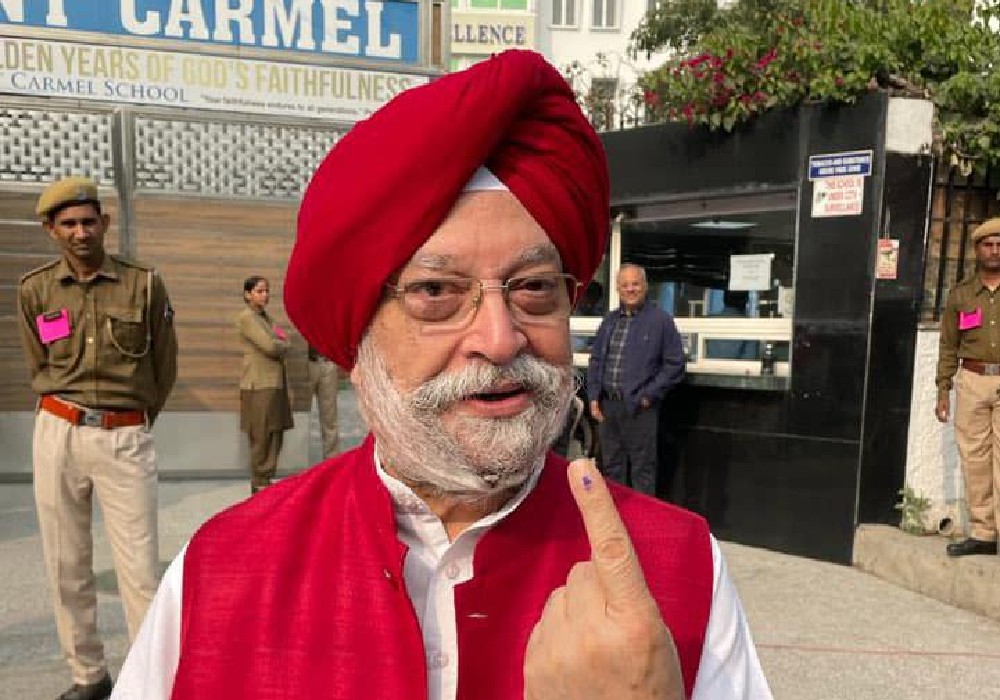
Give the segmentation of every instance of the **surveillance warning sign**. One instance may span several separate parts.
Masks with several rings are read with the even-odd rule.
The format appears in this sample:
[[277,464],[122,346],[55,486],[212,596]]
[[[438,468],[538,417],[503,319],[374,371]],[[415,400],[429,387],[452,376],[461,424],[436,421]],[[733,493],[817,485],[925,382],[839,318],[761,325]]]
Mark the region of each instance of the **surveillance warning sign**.
[[864,192],[867,177],[871,175],[873,151],[868,150],[814,155],[809,158],[809,178],[813,183],[813,193],[811,217],[818,218],[862,215],[864,207]]

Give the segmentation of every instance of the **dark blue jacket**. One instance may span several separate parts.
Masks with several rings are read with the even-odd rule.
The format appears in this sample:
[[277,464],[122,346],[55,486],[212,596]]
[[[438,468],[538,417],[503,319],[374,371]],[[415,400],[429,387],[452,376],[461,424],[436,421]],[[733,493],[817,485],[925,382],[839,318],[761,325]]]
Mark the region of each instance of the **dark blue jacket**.
[[[625,344],[622,371],[622,387],[627,407],[633,413],[638,413],[641,398],[646,397],[654,405],[661,401],[671,388],[684,379],[685,361],[682,341],[672,317],[648,299],[631,322]],[[600,398],[608,349],[615,326],[622,314],[621,307],[606,315],[597,332],[590,357],[587,381],[587,396],[590,401]]]

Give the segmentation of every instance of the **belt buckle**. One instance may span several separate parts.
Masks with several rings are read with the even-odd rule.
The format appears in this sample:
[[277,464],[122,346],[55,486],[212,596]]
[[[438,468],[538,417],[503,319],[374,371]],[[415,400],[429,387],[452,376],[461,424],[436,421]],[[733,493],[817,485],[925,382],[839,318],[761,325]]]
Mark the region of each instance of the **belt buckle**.
[[101,412],[88,410],[83,412],[80,422],[82,426],[99,428],[103,426],[103,413]]
[[984,363],[984,374],[988,376],[1000,376],[1000,364],[990,363]]

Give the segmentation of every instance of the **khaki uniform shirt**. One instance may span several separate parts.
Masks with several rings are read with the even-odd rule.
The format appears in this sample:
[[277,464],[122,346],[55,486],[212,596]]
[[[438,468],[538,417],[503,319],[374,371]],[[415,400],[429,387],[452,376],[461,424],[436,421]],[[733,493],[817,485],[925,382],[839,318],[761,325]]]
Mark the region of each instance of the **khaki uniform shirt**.
[[269,316],[255,311],[249,306],[240,312],[236,319],[236,326],[239,332],[240,343],[243,354],[240,381],[240,390],[251,390],[281,388],[286,386],[286,373],[284,359],[291,346],[287,336],[283,339],[276,333],[274,323]]
[[[952,379],[958,368],[960,359],[965,358],[991,363],[1000,363],[1000,290],[991,292],[981,281],[977,273],[958,283],[950,290],[940,325],[940,336],[939,355],[936,381],[939,398],[946,396],[953,385]],[[960,330],[960,317],[963,313],[968,316],[976,314],[978,309],[981,313],[981,322],[964,330]]]
[[[38,395],[53,394],[87,407],[97,409],[144,410],[152,421],[161,410],[175,382],[177,369],[177,341],[172,319],[173,314],[162,279],[148,267],[107,253],[95,278],[87,282],[78,281],[66,260],[61,258],[28,273],[21,279],[18,296],[20,332],[30,371],[32,388]],[[43,344],[39,329],[39,316],[57,316],[63,308],[68,312],[70,331],[67,336]]]

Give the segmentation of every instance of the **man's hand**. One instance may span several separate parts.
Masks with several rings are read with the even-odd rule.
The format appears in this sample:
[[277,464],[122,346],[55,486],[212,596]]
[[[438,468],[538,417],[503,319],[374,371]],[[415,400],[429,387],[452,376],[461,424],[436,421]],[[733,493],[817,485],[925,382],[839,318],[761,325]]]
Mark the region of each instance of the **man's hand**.
[[584,522],[591,548],[591,560],[574,565],[564,586],[552,592],[527,644],[524,671],[526,700],[678,700],[684,697],[683,681],[673,640],[648,589],[637,556],[606,485],[592,460],[575,460],[568,469],[570,486]]
[[646,397],[641,397],[640,401],[640,405],[642,409],[648,409],[651,405],[651,401]]
[[947,395],[938,399],[935,408],[935,416],[940,422],[945,423],[948,421],[950,413],[950,399]]
[[599,401],[595,399],[590,402],[590,412],[593,418],[598,422],[603,422],[604,418],[603,414],[600,407]]

